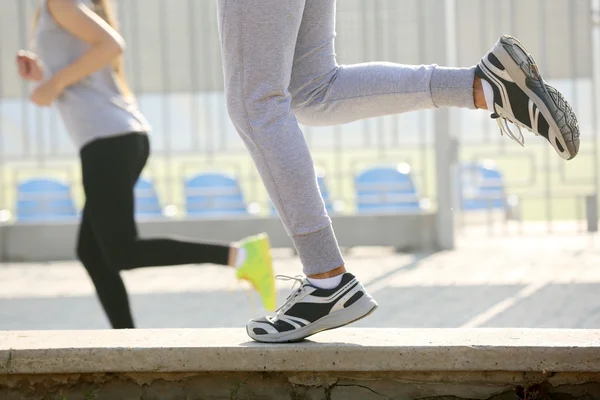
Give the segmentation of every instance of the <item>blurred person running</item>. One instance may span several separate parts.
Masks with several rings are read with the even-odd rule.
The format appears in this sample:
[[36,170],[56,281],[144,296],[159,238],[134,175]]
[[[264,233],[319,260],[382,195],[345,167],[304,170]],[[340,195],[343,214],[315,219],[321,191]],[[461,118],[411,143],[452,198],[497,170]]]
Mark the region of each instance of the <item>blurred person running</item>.
[[269,241],[265,233],[248,237],[237,243],[224,244],[163,238],[143,239],[139,237],[135,219],[134,187],[150,155],[149,124],[140,111],[124,76],[122,56],[126,45],[117,30],[116,20],[108,0],[42,0],[36,15],[34,36],[35,52],[19,51],[16,59],[20,77],[37,83],[30,95],[30,100],[38,106],[56,106],[73,141],[79,150],[85,201],[80,225],[76,252],[94,284],[97,294],[113,328],[135,328],[127,293],[119,271],[148,267],[206,263],[234,267],[238,279],[248,280],[259,293],[266,309],[274,310],[276,300]]

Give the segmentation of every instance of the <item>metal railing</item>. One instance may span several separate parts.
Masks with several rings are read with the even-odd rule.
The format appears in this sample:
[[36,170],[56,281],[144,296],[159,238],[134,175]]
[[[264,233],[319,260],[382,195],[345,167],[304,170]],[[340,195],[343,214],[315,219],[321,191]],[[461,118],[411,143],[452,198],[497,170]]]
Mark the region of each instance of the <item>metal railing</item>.
[[[318,168],[325,172],[328,189],[339,213],[356,213],[355,175],[369,166],[409,163],[421,198],[433,199],[433,208],[459,207],[446,195],[439,199],[436,162],[445,162],[441,170],[450,169],[453,156],[439,157],[453,143],[457,144],[457,163],[492,160],[501,172],[506,194],[520,198],[520,220],[500,223],[506,233],[508,224],[534,221],[545,223],[549,232],[556,220],[584,221],[583,199],[598,193],[600,179],[597,113],[599,34],[591,16],[598,15],[597,0],[539,0],[535,1],[457,0],[341,0],[337,2],[338,19],[336,45],[339,63],[387,61],[409,64],[474,65],[502,33],[512,33],[521,39],[536,57],[547,80],[562,90],[577,112],[582,133],[580,156],[568,163],[559,159],[542,139],[528,136],[524,150],[500,135],[487,113],[455,110],[440,118],[441,111],[425,111],[372,119],[330,128],[303,128]],[[126,55],[127,73],[142,109],[154,127],[151,136],[153,155],[143,175],[153,180],[162,205],[176,217],[185,217],[185,179],[199,172],[218,171],[233,174],[239,179],[245,201],[259,206],[262,214],[273,215],[270,201],[251,161],[227,115],[223,93],[215,0],[118,0],[117,5],[122,31],[129,45]],[[55,110],[39,109],[27,102],[28,85],[18,80],[13,61],[16,49],[28,47],[29,22],[37,0],[0,0],[0,145],[0,208],[14,214],[17,184],[28,177],[64,175],[71,181],[76,202],[80,207],[83,201],[76,152]],[[460,211],[458,228],[470,225],[468,211]],[[482,223],[493,233],[497,224],[486,217]],[[449,139],[446,145],[435,147],[435,141]],[[459,178],[451,185],[460,191]],[[0,218],[10,215],[4,211]]]

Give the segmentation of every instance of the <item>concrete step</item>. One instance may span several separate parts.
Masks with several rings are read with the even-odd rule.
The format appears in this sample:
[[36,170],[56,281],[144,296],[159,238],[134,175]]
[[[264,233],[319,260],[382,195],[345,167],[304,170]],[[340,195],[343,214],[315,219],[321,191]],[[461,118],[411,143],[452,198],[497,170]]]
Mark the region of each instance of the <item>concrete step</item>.
[[[104,399],[180,399],[191,398],[327,399],[414,398],[452,396],[459,398],[486,399],[509,393],[514,396],[495,399],[514,398],[515,391],[560,392],[567,398],[580,398],[582,393],[600,399],[600,330],[520,329],[365,329],[347,328],[318,334],[304,342],[292,344],[261,344],[251,341],[242,329],[61,331],[0,331],[0,398],[13,400],[25,396],[32,399],[57,398],[36,396],[60,394],[67,400],[83,398]],[[91,390],[96,397],[84,397]]]

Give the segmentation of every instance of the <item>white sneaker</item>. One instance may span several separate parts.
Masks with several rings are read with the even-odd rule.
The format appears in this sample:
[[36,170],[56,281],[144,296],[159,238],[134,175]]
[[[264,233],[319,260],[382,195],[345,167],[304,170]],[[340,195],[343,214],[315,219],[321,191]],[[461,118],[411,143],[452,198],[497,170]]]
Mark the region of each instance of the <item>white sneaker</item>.
[[[487,55],[482,58],[476,69],[476,76],[486,81],[492,86],[494,93],[494,109],[491,116],[497,120],[501,131],[524,146],[524,138],[520,128],[522,127],[546,138],[563,159],[570,160],[577,155],[580,143],[579,138],[579,129],[576,116],[571,107],[557,89],[545,83],[533,58],[519,41],[513,37],[504,34],[497,42]],[[510,121],[518,127],[519,137],[510,130],[506,121]]]
[[283,279],[294,280],[300,283],[300,287],[291,293],[284,304],[276,310],[276,315],[272,317],[265,317],[249,321],[247,325],[247,334],[256,341],[273,343],[290,342],[300,341],[307,337],[319,332],[344,326],[363,318],[372,313],[378,306],[377,302],[370,296],[354,275],[345,272],[339,285],[332,289],[321,289],[314,286],[305,278],[284,276]]

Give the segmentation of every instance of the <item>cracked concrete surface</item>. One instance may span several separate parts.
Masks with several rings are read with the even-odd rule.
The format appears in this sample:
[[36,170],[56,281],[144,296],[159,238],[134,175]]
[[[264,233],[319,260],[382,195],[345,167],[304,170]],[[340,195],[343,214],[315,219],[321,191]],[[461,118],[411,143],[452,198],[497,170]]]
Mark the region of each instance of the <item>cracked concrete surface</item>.
[[600,397],[600,373],[560,373],[552,375],[508,373],[499,372],[459,373],[351,373],[340,374],[334,373],[305,374],[287,373],[253,373],[152,374],[112,374],[34,375],[0,375],[0,398],[4,400],[218,400],[280,400],[284,399],[297,400],[451,400],[471,399],[492,400],[592,400]]

